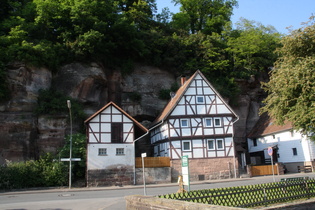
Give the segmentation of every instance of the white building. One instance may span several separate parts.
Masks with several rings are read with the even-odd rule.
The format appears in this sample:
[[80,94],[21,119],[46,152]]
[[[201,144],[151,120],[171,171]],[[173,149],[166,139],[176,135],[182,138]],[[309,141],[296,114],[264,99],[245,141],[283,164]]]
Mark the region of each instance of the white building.
[[272,119],[268,115],[267,113],[264,113],[248,135],[248,150],[250,158],[250,163],[256,165],[260,165],[269,164],[271,160],[271,156],[268,154],[267,150],[268,146],[273,148],[273,162],[280,162],[284,164],[288,172],[298,172],[298,167],[311,166],[313,163],[315,156],[315,146],[313,142],[307,137],[298,132],[293,130],[292,124],[288,122],[283,125],[278,125],[274,124]]
[[119,185],[134,184],[135,174],[135,142],[147,133],[147,129],[129,115],[114,103],[110,102],[85,121],[87,129],[87,182],[88,186],[103,185]]
[[211,178],[211,176],[218,176],[224,172],[227,172],[228,176],[234,176],[235,169],[238,164],[236,158],[233,137],[233,124],[236,120],[237,116],[229,106],[200,71],[196,71],[188,80],[182,77],[182,85],[164,109],[159,117],[154,121],[153,125],[150,129],[150,135],[151,143],[154,147],[154,156],[166,156],[171,158],[172,176],[173,182],[181,172],[181,157],[186,155],[189,157],[190,169],[190,176],[191,180],[199,180]]

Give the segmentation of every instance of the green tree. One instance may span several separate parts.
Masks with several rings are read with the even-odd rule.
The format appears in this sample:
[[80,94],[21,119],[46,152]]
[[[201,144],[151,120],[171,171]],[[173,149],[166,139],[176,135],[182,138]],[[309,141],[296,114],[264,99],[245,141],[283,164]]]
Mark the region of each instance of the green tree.
[[268,96],[265,101],[265,105],[261,110],[261,112],[268,112],[270,116],[274,118],[278,124],[283,124],[286,120],[292,122],[295,128],[307,135],[314,134],[315,128],[315,63],[315,26],[314,21],[310,21],[309,24],[297,30],[291,32],[288,36],[284,37],[282,41],[283,47],[279,49],[280,57],[277,61],[274,68],[271,73],[270,81],[264,84],[264,88],[268,92]]
[[[81,158],[81,161],[77,161],[73,162],[73,172],[74,178],[79,179],[81,179],[85,177],[86,165],[86,136],[83,134],[77,133],[72,135],[72,158]],[[67,135],[65,139],[66,143],[62,149],[61,147],[59,154],[57,155],[61,158],[69,158],[70,148],[70,135]]]
[[237,5],[237,0],[174,0],[175,4],[181,5],[180,10],[181,12],[174,15],[174,21],[179,21],[182,23],[177,24],[183,28],[189,27],[190,33],[194,34],[200,31],[206,34],[217,33],[221,33],[224,29],[225,25],[229,23],[231,15],[232,15],[233,7]]
[[271,26],[265,26],[261,24],[254,21],[250,21],[246,19],[241,19],[241,21],[237,23],[237,29],[228,34],[228,50],[231,55],[232,59],[233,67],[233,75],[240,77],[247,77],[252,74],[256,74],[264,70],[267,70],[274,65],[272,64],[276,61],[277,55],[275,51],[280,45],[280,41],[281,35]]

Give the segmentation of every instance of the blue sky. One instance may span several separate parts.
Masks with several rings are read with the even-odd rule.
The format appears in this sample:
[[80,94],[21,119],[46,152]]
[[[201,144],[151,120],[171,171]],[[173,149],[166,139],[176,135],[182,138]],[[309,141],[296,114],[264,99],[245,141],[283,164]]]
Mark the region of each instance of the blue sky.
[[[278,32],[287,34],[290,32],[285,28],[292,26],[292,29],[297,29],[301,27],[301,22],[307,22],[310,16],[315,15],[315,0],[238,0],[238,8],[234,8],[234,15],[232,16],[232,20],[233,24],[237,22],[241,17],[261,23],[266,26],[271,25],[275,27]],[[168,7],[170,11],[175,13],[179,11],[179,7],[175,7],[171,0],[156,0],[159,13],[163,7]]]

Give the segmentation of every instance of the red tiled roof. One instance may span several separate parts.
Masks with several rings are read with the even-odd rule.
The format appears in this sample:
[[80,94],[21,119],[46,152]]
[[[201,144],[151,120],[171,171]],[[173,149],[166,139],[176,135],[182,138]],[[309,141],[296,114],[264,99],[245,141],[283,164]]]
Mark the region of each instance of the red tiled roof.
[[110,106],[112,105],[113,106],[125,115],[131,120],[142,130],[146,132],[148,131],[147,128],[146,128],[136,120],[127,113],[117,105],[114,102],[110,102],[107,104],[106,105],[96,112],[86,120],[85,119],[84,123],[87,123],[92,119],[99,114],[104,110]]
[[263,113],[260,117],[259,119],[248,135],[248,138],[256,138],[270,134],[282,132],[281,131],[291,130],[293,127],[291,122],[285,122],[284,125],[277,125],[273,119],[267,114],[269,113]]

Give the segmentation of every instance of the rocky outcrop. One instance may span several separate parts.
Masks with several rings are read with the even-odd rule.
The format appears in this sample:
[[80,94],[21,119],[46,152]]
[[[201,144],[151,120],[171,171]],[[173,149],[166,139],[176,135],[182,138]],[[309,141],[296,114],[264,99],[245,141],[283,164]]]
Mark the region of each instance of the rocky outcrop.
[[40,89],[49,89],[51,85],[52,77],[52,73],[48,69],[44,68],[29,67],[22,63],[16,62],[9,65],[7,70],[7,74],[8,84],[10,85],[9,89],[11,90],[11,97],[10,101],[6,103],[0,104],[0,111],[17,112],[28,112],[26,111],[32,112],[36,108],[38,95]]
[[[120,106],[138,121],[148,124],[155,119],[167,103],[167,100],[163,100],[159,98],[159,92],[163,89],[170,89],[175,82],[179,83],[178,79],[171,73],[155,67],[142,65],[136,65],[131,74],[123,75],[121,71],[108,69],[97,63],[86,64],[78,63],[73,63],[62,66],[54,75],[47,68],[37,68],[16,62],[8,66],[8,82],[12,94],[11,98],[8,102],[0,104],[0,164],[4,163],[4,159],[16,160],[14,161],[36,158],[41,154],[45,152],[54,152],[64,144],[64,136],[69,133],[68,115],[42,116],[36,116],[33,113],[37,105],[39,90],[52,88],[79,101],[83,104],[85,113],[89,116],[93,114],[111,100]],[[258,118],[257,110],[260,107],[261,99],[264,95],[260,88],[259,81],[253,77],[250,81],[242,80],[238,81],[242,90],[237,105],[233,107],[241,119],[236,123],[235,136],[241,147],[246,147],[246,135]],[[75,128],[80,126],[73,125]]]

